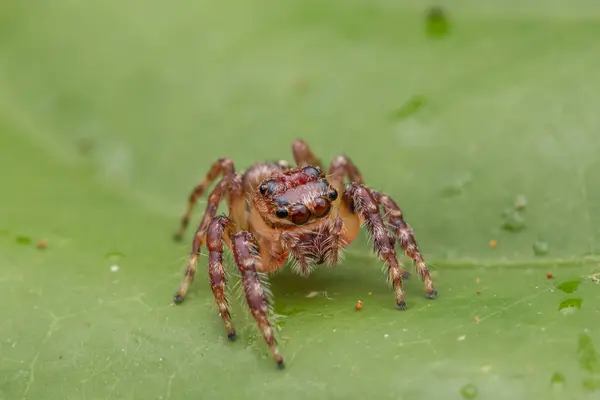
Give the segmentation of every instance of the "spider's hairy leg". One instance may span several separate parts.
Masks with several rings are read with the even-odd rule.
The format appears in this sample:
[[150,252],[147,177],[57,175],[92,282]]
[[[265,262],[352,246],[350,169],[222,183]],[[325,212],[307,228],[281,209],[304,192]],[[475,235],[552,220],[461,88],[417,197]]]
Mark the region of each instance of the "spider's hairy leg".
[[186,210],[181,219],[180,226],[177,232],[173,236],[176,241],[181,240],[189,223],[190,217],[197,201],[210,186],[215,179],[221,174],[226,177],[235,173],[235,169],[233,161],[228,158],[220,158],[213,163],[209,171],[205,177],[192,191],[189,196]]
[[235,261],[240,272],[247,303],[253,316],[256,321],[273,357],[279,368],[284,368],[284,363],[283,358],[279,352],[273,330],[268,319],[268,314],[269,304],[257,270],[261,270],[262,265],[258,253],[257,244],[252,234],[247,231],[242,231],[232,235],[232,244]]
[[[183,280],[177,292],[174,297],[174,302],[177,304],[183,302],[189,286],[194,278],[201,247],[205,243],[207,230],[211,221],[217,214],[218,206],[226,191],[229,191],[230,196],[229,200],[230,204],[230,215],[237,217],[239,213],[234,212],[233,205],[238,205],[240,201],[239,197],[243,196],[241,188],[241,181],[237,175],[228,175],[219,181],[209,196],[205,212],[194,236],[192,247]],[[234,219],[235,223],[243,226],[245,222]]]
[[344,186],[344,181],[347,175],[351,183],[363,184],[364,182],[362,175],[354,163],[347,156],[341,155],[334,158],[331,162],[328,173],[329,177],[329,181],[332,186],[341,193]]
[[225,269],[223,265],[224,235],[228,238],[230,233],[228,230],[231,228],[230,219],[224,216],[214,218],[210,223],[207,234],[207,246],[209,251],[208,270],[211,288],[213,294],[221,317],[225,326],[229,340],[235,340],[236,334],[231,322],[231,317],[225,293],[226,280]]
[[404,269],[399,262],[396,253],[393,239],[390,234],[380,214],[378,205],[376,201],[373,197],[369,189],[360,184],[352,183],[347,186],[344,192],[345,201],[350,205],[350,209],[355,211],[360,219],[364,220],[366,226],[373,241],[374,249],[377,255],[386,265],[388,269],[388,275],[395,291],[397,309],[404,310],[406,307],[405,295],[403,289],[403,277]]
[[295,162],[299,166],[304,166],[308,165],[316,167],[322,168],[322,164],[320,159],[313,153],[306,142],[302,140],[295,140],[292,144],[292,149]]
[[437,290],[435,290],[432,278],[429,270],[419,250],[412,228],[405,222],[402,211],[395,201],[385,194],[374,191],[372,191],[373,196],[382,207],[385,215],[386,215],[392,227],[392,230],[395,236],[399,241],[404,253],[414,261],[417,272],[424,281],[426,296],[431,299],[437,298]]

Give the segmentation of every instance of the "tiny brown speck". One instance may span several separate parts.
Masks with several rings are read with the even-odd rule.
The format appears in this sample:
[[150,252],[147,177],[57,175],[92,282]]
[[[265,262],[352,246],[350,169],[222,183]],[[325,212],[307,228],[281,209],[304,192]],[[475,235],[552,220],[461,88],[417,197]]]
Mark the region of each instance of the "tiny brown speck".
[[549,273],[546,274],[547,279],[551,279],[553,278],[553,274]]
[[45,249],[47,246],[47,241],[45,240],[40,240],[37,245],[38,248],[41,249]]
[[363,310],[362,309],[363,304],[361,300],[358,300],[355,307],[356,308],[356,312],[357,311]]
[[478,316],[475,316],[474,318],[474,322],[477,323],[479,323],[480,320]]
[[477,291],[476,294],[479,295],[481,294],[481,291]]
[[497,241],[492,239],[492,240],[489,241],[489,245],[491,248],[495,248],[497,245]]

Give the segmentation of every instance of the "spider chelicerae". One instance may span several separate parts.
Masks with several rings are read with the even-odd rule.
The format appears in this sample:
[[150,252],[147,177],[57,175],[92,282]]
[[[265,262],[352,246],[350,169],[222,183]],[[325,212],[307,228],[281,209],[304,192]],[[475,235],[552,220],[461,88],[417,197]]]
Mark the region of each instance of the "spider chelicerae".
[[[197,200],[210,186],[217,177],[223,176],[209,195],[205,212],[195,234],[184,278],[174,298],[176,305],[182,302],[194,277],[201,248],[205,243],[208,249],[208,271],[212,291],[229,339],[234,341],[236,337],[225,292],[226,279],[223,257],[224,245],[232,250],[249,308],[278,366],[283,369],[284,362],[278,348],[268,316],[269,302],[260,274],[273,272],[282,267],[289,257],[293,260],[292,268],[296,273],[307,276],[318,264],[336,265],[340,262],[341,250],[356,238],[361,226],[365,226],[372,240],[375,252],[387,267],[388,277],[394,290],[396,307],[403,311],[406,307],[403,279],[407,273],[397,258],[395,247],[397,240],[405,254],[414,261],[417,272],[424,282],[426,296],[431,299],[437,296],[429,270],[418,248],[412,229],[408,226],[398,205],[388,196],[365,186],[359,170],[347,156],[334,157],[326,174],[322,170],[322,164],[303,140],[295,140],[292,145],[296,167],[284,161],[256,163],[244,172],[237,173],[232,159],[222,158],[214,162],[204,180],[192,190],[179,230],[174,236],[177,241],[182,238]],[[217,216],[218,205],[225,198],[230,212],[227,216]]]

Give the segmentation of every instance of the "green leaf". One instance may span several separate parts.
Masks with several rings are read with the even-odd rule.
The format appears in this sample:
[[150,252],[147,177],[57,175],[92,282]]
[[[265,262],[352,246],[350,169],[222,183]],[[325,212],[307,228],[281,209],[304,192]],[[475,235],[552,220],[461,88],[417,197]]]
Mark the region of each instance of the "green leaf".
[[[50,2],[2,2],[0,10],[0,399],[236,398],[345,399],[472,399],[554,398],[594,398],[600,389],[598,364],[600,293],[598,282],[600,230],[600,141],[598,137],[598,12],[593,2],[485,2],[462,0],[443,5],[448,24],[442,39],[428,35],[427,7],[419,2],[312,0],[281,3],[268,0],[203,2],[82,2],[57,0]],[[191,190],[217,157],[233,157],[238,171],[261,159],[291,159],[290,143],[303,137],[326,164],[338,153],[352,157],[369,185],[397,199],[434,274],[439,299],[427,300],[417,274],[406,282],[408,309],[399,312],[364,233],[351,245],[344,263],[335,269],[320,268],[308,278],[298,278],[287,268],[269,279],[275,300],[276,330],[287,369],[277,370],[242,300],[237,301],[235,267],[228,261],[234,321],[240,340],[229,344],[205,275],[205,250],[186,303],[174,307],[171,298],[182,277],[194,227],[190,227],[183,245],[171,241]],[[192,221],[197,224],[207,200],[202,199]]]

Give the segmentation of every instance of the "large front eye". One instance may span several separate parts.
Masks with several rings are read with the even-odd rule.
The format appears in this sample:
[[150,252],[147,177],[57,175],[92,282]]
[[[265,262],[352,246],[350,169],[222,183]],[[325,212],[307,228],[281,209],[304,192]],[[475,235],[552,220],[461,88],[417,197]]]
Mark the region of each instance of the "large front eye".
[[303,168],[304,175],[305,174],[313,178],[319,178],[320,176],[320,170],[312,166],[307,166]]
[[328,197],[333,201],[337,199],[338,195],[337,191],[334,189],[332,189],[328,191]]
[[305,206],[301,205],[292,208],[291,213],[291,220],[294,224],[298,225],[302,225],[306,223],[307,223],[310,218],[310,212]]
[[326,215],[329,212],[331,205],[329,201],[323,198],[317,198],[314,202],[314,212],[317,217],[322,217]]

